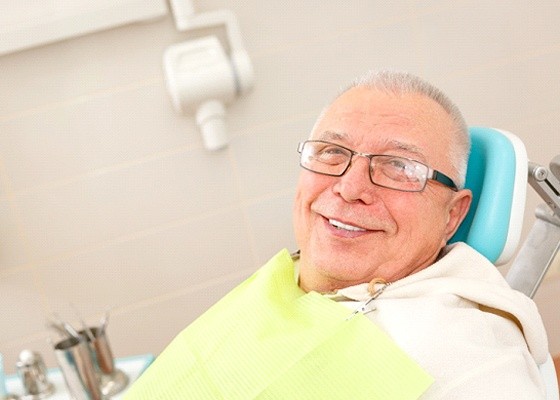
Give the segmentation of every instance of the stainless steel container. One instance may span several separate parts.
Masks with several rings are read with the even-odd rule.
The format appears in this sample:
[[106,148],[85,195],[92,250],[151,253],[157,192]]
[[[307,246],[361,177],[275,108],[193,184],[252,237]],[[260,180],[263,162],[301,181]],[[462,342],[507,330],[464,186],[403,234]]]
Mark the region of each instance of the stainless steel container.
[[63,375],[70,394],[74,400],[106,400],[102,393],[99,376],[96,371],[96,365],[93,360],[92,353],[86,340],[81,340],[75,337],[70,337],[55,344],[55,353],[57,361]]
[[115,367],[113,355],[106,333],[105,329],[94,327],[88,329],[88,333],[85,330],[78,333],[87,340],[93,354],[93,358],[97,368],[101,382],[101,388],[103,395],[112,396],[122,391],[127,386],[129,379],[122,371]]

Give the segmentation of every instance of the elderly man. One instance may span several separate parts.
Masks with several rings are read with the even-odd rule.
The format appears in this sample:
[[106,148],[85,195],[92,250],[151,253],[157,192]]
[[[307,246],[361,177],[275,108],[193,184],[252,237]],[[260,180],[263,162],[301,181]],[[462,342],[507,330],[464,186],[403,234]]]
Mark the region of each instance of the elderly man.
[[299,144],[302,170],[294,206],[295,233],[300,252],[291,256],[284,250],[180,334],[131,390],[126,398],[165,399],[179,398],[204,399],[537,399],[546,397],[537,366],[544,361],[547,353],[546,334],[533,301],[510,289],[491,263],[464,243],[446,245],[468,212],[472,196],[469,190],[463,189],[469,148],[468,130],[459,111],[442,92],[418,78],[404,73],[368,73],[343,92],[324,110],[313,128],[310,139]]

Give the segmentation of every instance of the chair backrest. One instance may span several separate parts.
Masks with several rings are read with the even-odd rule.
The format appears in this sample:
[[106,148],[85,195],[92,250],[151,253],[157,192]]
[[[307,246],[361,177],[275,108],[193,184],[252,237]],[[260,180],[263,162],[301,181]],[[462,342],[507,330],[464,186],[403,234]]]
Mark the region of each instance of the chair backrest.
[[473,192],[473,201],[469,213],[450,242],[464,241],[481,253],[496,265],[507,263],[514,254],[519,242],[523,220],[527,183],[528,160],[524,144],[519,138],[511,133],[491,128],[479,127],[470,127],[469,131],[471,139],[471,151],[467,171],[466,186]]
[[[511,133],[491,128],[479,127],[470,127],[469,131],[471,139],[471,153],[469,157],[466,186],[473,194],[473,201],[469,213],[450,242],[464,241],[481,253],[496,265],[507,263],[514,255],[519,243],[523,219],[527,186],[528,160],[525,146],[519,138]],[[549,354],[548,360],[539,367],[547,392],[547,400],[559,400],[557,377],[552,359]]]

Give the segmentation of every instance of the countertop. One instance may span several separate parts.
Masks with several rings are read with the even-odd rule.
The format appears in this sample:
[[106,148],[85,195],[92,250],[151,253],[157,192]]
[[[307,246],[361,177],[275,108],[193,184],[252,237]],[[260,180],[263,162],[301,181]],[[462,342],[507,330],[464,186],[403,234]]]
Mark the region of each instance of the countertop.
[[[115,366],[127,375],[129,379],[128,387],[110,399],[117,400],[121,398],[126,390],[141,374],[151,363],[154,359],[154,356],[150,354],[141,355],[115,359]],[[48,369],[48,377],[55,387],[55,392],[51,395],[45,398],[45,400],[69,400],[70,398],[64,379],[61,372],[58,368]],[[23,395],[23,388],[20,380],[18,376],[14,374],[6,376],[6,385],[8,392],[18,395]]]

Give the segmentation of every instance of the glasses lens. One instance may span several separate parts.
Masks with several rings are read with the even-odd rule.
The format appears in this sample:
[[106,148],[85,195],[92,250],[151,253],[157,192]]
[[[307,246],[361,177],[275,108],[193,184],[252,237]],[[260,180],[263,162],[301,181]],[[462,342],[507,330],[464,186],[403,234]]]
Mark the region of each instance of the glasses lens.
[[371,180],[375,184],[389,188],[405,191],[420,191],[424,189],[427,179],[428,167],[419,162],[400,157],[388,156],[373,156],[371,160]]
[[337,145],[331,143],[319,141],[305,141],[301,148],[301,164],[303,167],[312,171],[324,174],[337,176],[342,174],[347,167],[350,160],[351,155],[350,151]]

